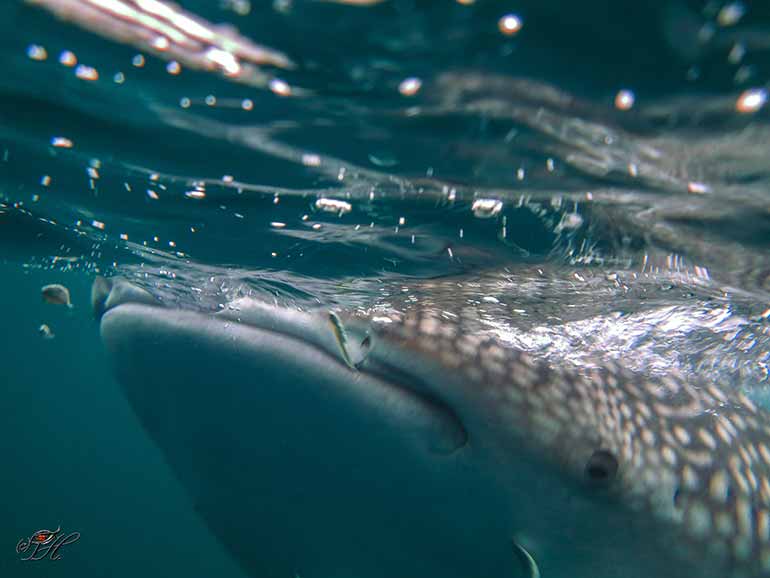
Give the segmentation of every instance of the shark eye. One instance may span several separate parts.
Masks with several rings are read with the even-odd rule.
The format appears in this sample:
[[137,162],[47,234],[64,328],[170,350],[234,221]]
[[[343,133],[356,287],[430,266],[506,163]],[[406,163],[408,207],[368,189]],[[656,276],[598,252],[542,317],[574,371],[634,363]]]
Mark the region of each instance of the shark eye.
[[588,480],[595,483],[606,483],[611,481],[616,476],[619,465],[615,456],[607,450],[596,450],[590,457],[585,468],[585,474]]

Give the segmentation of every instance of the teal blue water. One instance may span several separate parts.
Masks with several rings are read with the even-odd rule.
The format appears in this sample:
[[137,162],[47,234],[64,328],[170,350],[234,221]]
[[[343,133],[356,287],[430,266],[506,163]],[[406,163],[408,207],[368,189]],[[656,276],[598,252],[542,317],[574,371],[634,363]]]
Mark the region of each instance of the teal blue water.
[[[255,294],[286,303],[358,306],[376,303],[401,282],[528,266],[622,268],[709,272],[730,315],[740,315],[750,336],[704,323],[679,343],[661,338],[634,361],[644,370],[709,368],[732,386],[766,396],[770,358],[767,313],[770,302],[770,131],[764,103],[770,69],[770,12],[759,3],[698,2],[518,1],[441,2],[390,0],[368,7],[321,1],[252,2],[246,15],[232,2],[185,1],[182,7],[206,21],[232,23],[245,37],[289,56],[294,68],[263,67],[269,84],[245,83],[218,73],[181,66],[181,74],[168,73],[169,55],[123,43],[97,26],[61,21],[44,7],[6,0],[0,7],[0,275],[3,310],[0,332],[0,577],[48,576],[113,577],[209,576],[241,578],[246,576],[210,533],[122,395],[104,353],[90,306],[90,286],[96,274],[125,276],[185,306],[193,289],[201,296],[195,307],[216,309],[228,283],[248,286]],[[62,560],[22,561],[15,544],[38,530],[59,527],[82,537],[61,550]],[[634,293],[624,304],[583,303],[586,318],[633,310],[642,298],[672,308],[688,298],[666,281],[657,293]],[[567,283],[549,294],[531,325],[551,326],[576,300]],[[53,282],[69,287],[72,309],[42,301],[40,288]],[[63,50],[99,73],[90,81],[59,61]],[[514,14],[521,27],[514,35],[500,32],[500,19]],[[596,350],[611,353],[611,344],[593,342]],[[53,339],[41,336],[40,325],[49,325]]]
[[[177,482],[125,403],[100,351],[98,328],[88,312],[89,278],[78,273],[41,275],[23,271],[17,264],[2,266],[2,278],[9,288],[3,294],[14,302],[4,317],[2,336],[4,362],[1,446],[3,462],[0,539],[5,546],[0,562],[0,570],[4,576],[124,576],[176,574],[242,576],[234,563],[228,559],[191,510]],[[42,528],[55,530],[58,525],[65,532],[81,532],[80,541],[62,548],[60,560],[22,561],[14,549],[19,540]],[[50,279],[66,283],[72,291],[74,309],[57,310],[39,300],[39,282]],[[43,321],[56,329],[56,339],[42,342],[36,328]]]

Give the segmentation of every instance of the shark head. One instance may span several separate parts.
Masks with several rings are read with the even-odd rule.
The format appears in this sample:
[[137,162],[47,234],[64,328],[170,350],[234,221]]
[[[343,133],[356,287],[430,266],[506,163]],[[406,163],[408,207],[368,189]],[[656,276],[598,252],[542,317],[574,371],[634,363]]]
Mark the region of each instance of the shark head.
[[601,578],[764,576],[770,571],[770,421],[743,396],[730,399],[716,387],[692,385],[674,376],[654,381],[609,363],[588,369],[549,366],[495,340],[464,331],[463,318],[450,310],[422,309],[382,316],[321,310],[305,312],[243,298],[215,313],[164,308],[148,293],[125,282],[96,281],[93,302],[118,379],[144,428],[159,446],[213,533],[252,576],[414,577],[561,576]]
[[673,373],[659,380],[626,370],[618,363],[597,360],[594,367],[554,366],[535,360],[532,356],[465,329],[474,323],[447,310],[416,308],[406,314],[374,320],[350,318],[346,325],[364,335],[369,354],[361,355],[360,368],[370,364],[385,373],[389,368],[410,375],[427,396],[437,396],[457,413],[474,451],[474,462],[480,470],[494,470],[506,493],[509,508],[520,515],[513,520],[514,536],[519,536],[546,568],[552,560],[569,561],[573,576],[617,576],[639,575],[770,576],[770,425],[767,414],[739,392],[728,392],[710,383],[692,383]]

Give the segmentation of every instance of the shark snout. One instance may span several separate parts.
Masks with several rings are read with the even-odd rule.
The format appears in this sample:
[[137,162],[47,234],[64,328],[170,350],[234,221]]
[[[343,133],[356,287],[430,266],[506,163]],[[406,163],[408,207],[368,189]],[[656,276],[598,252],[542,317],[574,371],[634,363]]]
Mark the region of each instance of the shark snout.
[[160,305],[160,302],[148,292],[125,280],[121,279],[114,280],[100,276],[97,276],[92,285],[91,296],[91,304],[93,313],[96,319],[100,320],[107,311],[121,304],[130,303],[140,303],[150,305]]
[[[347,323],[332,311],[324,309],[307,311],[279,306],[249,298],[241,298],[227,304],[218,312],[182,310],[166,306],[147,291],[125,280],[97,277],[92,288],[92,308],[100,324],[102,337],[127,394],[134,403],[140,416],[157,414],[157,409],[143,404],[145,399],[157,399],[157,392],[164,391],[185,398],[193,387],[208,388],[210,384],[259,401],[261,407],[281,405],[299,413],[308,399],[315,399],[319,413],[336,411],[359,416],[358,422],[380,423],[376,428],[408,444],[413,443],[437,455],[448,455],[465,446],[468,436],[453,411],[434,398],[426,397],[422,388],[403,372],[384,371],[367,360],[370,342],[365,330],[348,328]],[[341,423],[348,418],[331,417]],[[251,388],[242,386],[249,383],[259,384]],[[155,392],[147,392],[151,383]]]

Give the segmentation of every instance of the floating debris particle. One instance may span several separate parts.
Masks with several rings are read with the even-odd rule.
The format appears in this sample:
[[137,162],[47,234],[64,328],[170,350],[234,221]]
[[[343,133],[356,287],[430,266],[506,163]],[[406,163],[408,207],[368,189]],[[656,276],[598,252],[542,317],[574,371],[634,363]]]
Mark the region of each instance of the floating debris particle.
[[45,61],[48,57],[46,49],[42,46],[34,44],[27,47],[27,55],[30,59],[38,61]]
[[737,112],[745,114],[748,113],[755,113],[763,107],[767,100],[767,91],[763,89],[755,89],[757,88],[744,91],[737,99],[735,107]]
[[286,223],[280,222],[271,222],[270,225],[271,227],[276,228],[284,228],[286,227]]
[[272,78],[269,83],[269,89],[274,93],[279,96],[290,96],[292,92],[291,88],[288,83],[282,80],[277,78]]
[[172,61],[167,64],[166,69],[168,73],[172,75],[176,75],[180,74],[182,69],[180,64],[176,61]]
[[251,11],[251,4],[250,0],[224,0],[221,5],[225,9],[231,10],[233,12],[241,16],[247,16]]
[[45,175],[41,178],[40,185],[46,187],[50,186],[51,182],[51,178],[49,175]]
[[105,223],[97,220],[92,220],[91,225],[92,226],[97,229],[104,230],[105,228]]
[[70,308],[72,307],[69,290],[64,286],[60,284],[51,284],[41,287],[41,294],[44,301],[48,303],[60,305],[65,305]]
[[302,155],[301,161],[303,165],[311,167],[316,167],[321,165],[321,159],[319,155],[310,153],[306,153]]
[[756,70],[754,66],[748,65],[741,65],[736,71],[734,77],[734,83],[740,85],[746,83],[755,76]]
[[241,104],[242,109],[246,111],[250,111],[253,110],[254,105],[252,100],[250,99],[244,99]]
[[340,216],[349,212],[352,210],[352,205],[345,201],[335,199],[321,198],[316,200],[315,206],[317,209],[332,213],[338,213]]
[[398,89],[399,93],[405,96],[413,96],[418,93],[421,88],[422,84],[421,79],[415,77],[411,77],[403,80],[399,85]]
[[472,205],[472,210],[475,216],[479,218],[490,218],[496,216],[502,209],[503,205],[502,201],[494,199],[476,199]]
[[619,90],[615,97],[614,102],[615,108],[622,111],[628,111],[634,106],[635,102],[635,95],[631,90],[623,89]]
[[735,25],[745,15],[746,10],[741,2],[732,2],[722,7],[717,16],[717,21],[720,26],[725,27],[729,27]]
[[692,181],[688,183],[688,192],[691,194],[705,194],[710,192],[709,188],[706,184],[698,182]]
[[731,49],[728,55],[728,62],[735,65],[739,64],[743,59],[746,54],[746,49],[744,45],[740,43],[735,43]]
[[39,334],[45,339],[49,340],[54,338],[56,336],[51,329],[47,324],[41,324],[38,329]]
[[498,24],[498,28],[501,33],[508,36],[512,36],[518,33],[521,29],[523,24],[520,18],[514,14],[506,14],[499,19]]
[[51,141],[51,145],[58,148],[71,148],[74,146],[72,141],[68,138],[58,136],[60,137],[52,137]]
[[204,191],[198,190],[189,190],[184,193],[186,197],[193,199],[201,199],[205,198],[206,195]]
[[69,67],[73,67],[77,65],[77,57],[72,51],[66,50],[60,53],[59,58],[59,63],[64,66]]
[[89,66],[83,65],[78,65],[75,72],[77,78],[82,79],[80,80],[94,81],[98,80],[99,76],[98,71],[94,68]]

